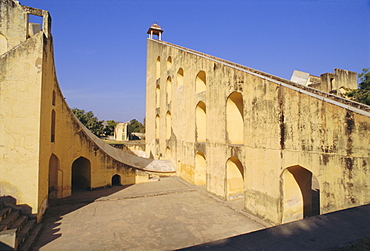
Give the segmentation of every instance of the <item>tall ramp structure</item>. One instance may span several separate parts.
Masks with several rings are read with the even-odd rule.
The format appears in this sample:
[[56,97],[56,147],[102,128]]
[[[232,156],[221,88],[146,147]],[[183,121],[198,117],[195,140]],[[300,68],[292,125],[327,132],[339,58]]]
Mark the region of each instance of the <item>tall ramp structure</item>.
[[273,223],[278,224],[369,203],[370,199],[370,177],[369,173],[370,153],[370,107],[323,91],[332,86],[352,86],[357,74],[348,71],[336,69],[334,74],[323,74],[321,78],[321,91],[228,61],[150,37],[147,41],[147,61],[146,148],[149,154],[159,159],[171,159],[175,165],[178,175],[184,179],[195,184],[206,186],[207,190],[226,200],[242,198],[244,209],[249,212]]
[[[169,174],[174,173],[174,169],[170,161],[140,158],[135,155],[118,150],[106,144],[94,135],[81,124],[72,113],[66,102],[58,84],[54,62],[53,43],[51,32],[51,17],[47,11],[20,5],[19,1],[1,0],[0,5],[0,181],[0,196],[9,196],[15,198],[19,204],[28,204],[40,220],[51,198],[61,198],[71,195],[74,187],[78,186],[89,189],[112,185],[112,177],[121,184],[131,184],[148,181],[150,174]],[[41,17],[42,21],[38,24],[29,23],[31,15]]]

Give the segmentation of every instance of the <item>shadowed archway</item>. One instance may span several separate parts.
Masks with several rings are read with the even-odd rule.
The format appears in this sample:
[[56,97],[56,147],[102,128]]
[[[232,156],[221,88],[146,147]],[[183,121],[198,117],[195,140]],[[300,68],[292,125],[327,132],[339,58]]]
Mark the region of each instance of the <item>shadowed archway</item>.
[[121,184],[121,176],[117,174],[116,174],[112,176],[111,182],[112,186],[120,186]]
[[83,157],[80,157],[74,161],[72,165],[72,180],[71,178],[72,184],[72,191],[79,187],[80,188],[90,189],[91,187],[91,164],[89,160]]
[[308,217],[320,214],[320,192],[319,183],[317,179],[313,173],[306,169],[302,167],[297,165],[298,166],[287,167],[283,172],[281,177],[282,191],[282,210],[283,208],[282,217],[282,223],[290,222],[295,220],[299,220]]

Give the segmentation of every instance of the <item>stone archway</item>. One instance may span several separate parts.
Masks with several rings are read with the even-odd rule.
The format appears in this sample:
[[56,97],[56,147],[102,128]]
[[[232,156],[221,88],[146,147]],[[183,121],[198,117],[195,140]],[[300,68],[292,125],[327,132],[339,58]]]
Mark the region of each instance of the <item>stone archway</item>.
[[116,174],[112,176],[111,182],[112,186],[120,186],[121,184],[121,176],[117,174]]
[[244,169],[242,164],[238,158],[236,157],[230,157],[226,163],[226,196],[227,200],[238,199],[236,198],[244,197]]
[[60,167],[60,164],[59,159],[56,155],[52,154],[49,160],[49,167],[48,186],[48,195],[49,199],[52,199],[57,198],[58,194],[58,171]]
[[244,110],[243,102],[243,98],[242,94],[237,92],[232,92],[228,98],[226,104],[226,122],[227,142],[230,144],[244,144],[244,127],[243,108]]
[[72,167],[72,177],[71,181],[72,185],[72,191],[76,189],[77,188],[81,188],[90,189],[91,187],[91,164],[89,160],[83,157],[80,157],[73,162]]
[[195,185],[205,185],[206,183],[206,160],[204,155],[203,152],[198,151],[195,156],[195,164],[194,177],[194,181]]
[[200,101],[197,105],[195,110],[196,118],[196,138],[197,142],[206,142],[206,104],[205,106],[204,102]]
[[283,172],[281,177],[282,191],[282,223],[290,222],[295,220],[299,220],[308,217],[320,214],[320,193],[319,184],[317,178],[308,170],[302,167],[297,165],[298,166],[287,167]]

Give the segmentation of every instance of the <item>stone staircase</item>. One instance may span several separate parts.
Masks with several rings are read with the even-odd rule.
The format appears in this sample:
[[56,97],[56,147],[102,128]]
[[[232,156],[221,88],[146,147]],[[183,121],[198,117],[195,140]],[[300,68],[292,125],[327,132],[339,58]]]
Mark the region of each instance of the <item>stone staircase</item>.
[[25,250],[31,250],[32,246],[37,238],[42,226],[42,223],[37,224],[36,217],[31,215],[30,210],[25,209],[25,207],[15,205],[15,200],[11,202],[4,197],[0,197],[0,250],[17,250],[21,251]]

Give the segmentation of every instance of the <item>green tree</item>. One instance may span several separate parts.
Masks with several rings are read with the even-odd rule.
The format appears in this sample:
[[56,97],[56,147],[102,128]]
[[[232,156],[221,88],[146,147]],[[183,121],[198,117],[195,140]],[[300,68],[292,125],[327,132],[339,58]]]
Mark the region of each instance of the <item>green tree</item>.
[[359,88],[354,90],[351,90],[345,94],[351,99],[368,105],[370,105],[370,73],[369,68],[363,68],[362,73],[358,74],[359,79],[360,83],[359,84]]
[[117,123],[113,120],[109,120],[108,119],[107,124],[104,129],[104,132],[106,136],[111,135],[115,134],[114,133],[114,129]]
[[77,108],[73,108],[72,111],[75,115],[81,122],[85,127],[86,127],[93,133],[97,136],[100,137],[103,135],[104,131],[104,127],[102,121],[99,121],[97,117],[95,117],[92,111],[86,112]]
[[140,133],[144,132],[144,128],[143,124],[135,119],[132,119],[129,123],[127,127],[128,134],[129,133],[136,132],[140,132]]

